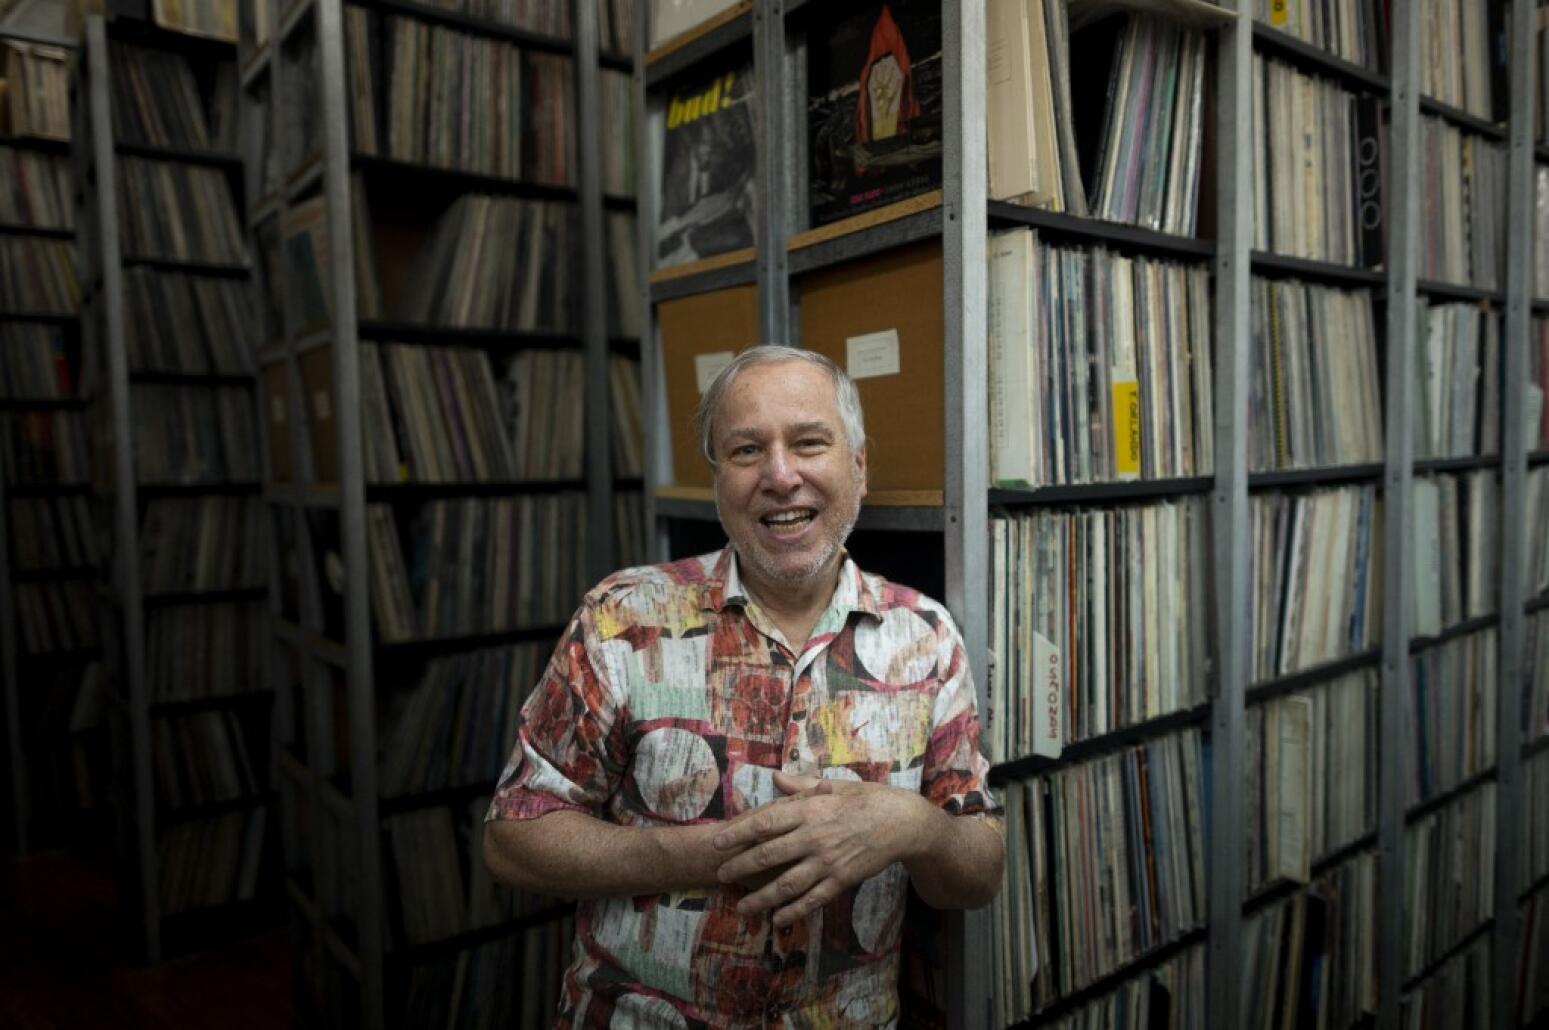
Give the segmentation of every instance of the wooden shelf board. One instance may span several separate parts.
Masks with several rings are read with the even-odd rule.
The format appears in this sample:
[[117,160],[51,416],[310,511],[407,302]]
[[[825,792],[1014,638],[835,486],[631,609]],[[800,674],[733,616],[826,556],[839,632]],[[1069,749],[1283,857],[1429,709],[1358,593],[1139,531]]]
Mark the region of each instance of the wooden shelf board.
[[943,190],[938,189],[826,225],[795,234],[787,239],[787,251],[794,251],[842,237],[941,206],[943,201]]
[[645,56],[644,64],[648,68],[699,39],[742,17],[751,15],[753,8],[752,0],[744,0],[701,23],[669,39],[648,52]]
[[756,256],[752,247],[732,251],[695,261],[656,270],[650,274],[649,281],[652,285],[679,280],[702,274],[753,262]]

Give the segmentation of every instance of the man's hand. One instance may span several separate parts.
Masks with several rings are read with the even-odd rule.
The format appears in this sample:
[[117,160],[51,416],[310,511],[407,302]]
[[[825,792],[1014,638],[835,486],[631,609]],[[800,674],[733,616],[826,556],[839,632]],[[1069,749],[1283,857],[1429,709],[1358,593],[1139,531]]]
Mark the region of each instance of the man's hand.
[[782,869],[775,878],[739,901],[738,910],[746,914],[776,908],[773,925],[781,927],[795,922],[897,861],[905,861],[930,848],[937,821],[949,818],[919,794],[883,784],[825,780],[775,772],[774,784],[788,796],[758,807],[727,823],[714,837],[715,848],[732,856],[719,867],[721,883],[750,882]]

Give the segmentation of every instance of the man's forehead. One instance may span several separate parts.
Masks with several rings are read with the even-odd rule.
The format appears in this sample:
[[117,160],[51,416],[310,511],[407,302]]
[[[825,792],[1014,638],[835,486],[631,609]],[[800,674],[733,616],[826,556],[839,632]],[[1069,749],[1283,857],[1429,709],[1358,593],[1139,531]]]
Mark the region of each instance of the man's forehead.
[[[831,436],[837,435],[838,427],[828,419],[816,418],[809,418],[791,422],[781,423],[777,428],[784,433],[794,435],[806,433],[821,433]],[[766,425],[734,424],[726,427],[723,431],[723,437],[759,437],[768,432],[770,427]]]
[[822,369],[802,361],[786,360],[751,366],[746,369],[734,380],[719,404],[723,413],[731,414],[744,409],[768,412],[794,413],[793,417],[804,419],[836,419],[838,415],[838,398],[833,381]]

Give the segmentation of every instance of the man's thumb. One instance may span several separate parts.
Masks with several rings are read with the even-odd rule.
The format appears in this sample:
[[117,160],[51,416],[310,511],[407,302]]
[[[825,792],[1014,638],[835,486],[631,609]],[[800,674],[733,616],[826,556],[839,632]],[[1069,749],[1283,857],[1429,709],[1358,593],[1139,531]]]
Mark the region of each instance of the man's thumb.
[[775,771],[773,778],[775,786],[786,795],[795,795],[815,790],[823,786],[827,782],[817,777],[785,773],[781,771]]

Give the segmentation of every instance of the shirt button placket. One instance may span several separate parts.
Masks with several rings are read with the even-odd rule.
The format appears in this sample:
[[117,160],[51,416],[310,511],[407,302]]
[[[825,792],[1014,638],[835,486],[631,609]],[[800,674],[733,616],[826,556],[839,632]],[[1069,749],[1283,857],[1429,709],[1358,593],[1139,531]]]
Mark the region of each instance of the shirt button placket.
[[801,725],[806,715],[806,693],[802,688],[806,673],[797,674],[799,662],[790,666],[788,675],[792,678],[786,692],[790,698],[786,731],[787,750],[786,755],[786,771],[794,773],[808,773],[812,772],[802,767]]

